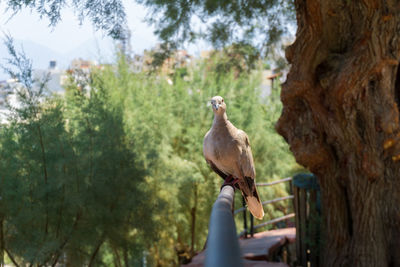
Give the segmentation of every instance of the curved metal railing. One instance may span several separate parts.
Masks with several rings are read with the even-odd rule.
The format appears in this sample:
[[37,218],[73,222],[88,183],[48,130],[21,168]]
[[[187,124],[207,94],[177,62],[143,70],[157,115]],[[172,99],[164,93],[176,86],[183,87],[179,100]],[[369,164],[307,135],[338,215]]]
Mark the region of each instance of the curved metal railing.
[[[243,260],[241,256],[238,239],[236,233],[236,228],[234,219],[234,215],[243,212],[244,220],[244,231],[238,236],[247,235],[248,231],[247,226],[246,209],[244,201],[243,203],[243,207],[233,211],[234,197],[234,187],[227,185],[222,188],[218,197],[213,206],[209,223],[209,231],[206,244],[205,261],[205,267],[212,267],[216,266],[221,267],[239,267],[243,266]],[[250,234],[252,235],[255,229],[259,228],[285,220],[290,219],[296,215],[293,213],[264,222],[254,226],[253,216],[250,213]],[[257,187],[270,186],[285,182],[291,182],[292,178],[291,177],[268,183],[257,183]],[[261,204],[265,205],[289,199],[293,199],[293,195],[282,197],[271,200],[265,201]]]
[[[318,258],[316,245],[313,246],[306,244],[306,233],[308,228],[307,221],[311,213],[315,214],[319,212],[315,204],[317,201],[317,189],[297,185],[292,188],[292,178],[291,177],[267,183],[257,183],[257,187],[272,186],[281,183],[290,182],[290,192],[295,194],[262,202],[263,206],[281,201],[292,199],[294,200],[294,207],[295,213],[291,213],[278,218],[271,219],[271,220],[254,225],[253,217],[250,213],[250,229],[247,229],[247,214],[246,204],[243,199],[243,207],[233,211],[234,199],[234,188],[231,186],[224,186],[213,206],[209,224],[209,232],[206,244],[206,257],[204,266],[209,267],[219,266],[220,267],[236,267],[243,266],[243,261],[239,246],[239,242],[236,233],[236,228],[234,218],[235,214],[243,213],[244,219],[244,230],[239,234],[239,238],[244,235],[246,238],[249,231],[252,236],[255,229],[259,228],[295,217],[296,231],[296,253],[297,261],[303,266],[307,266],[308,258],[312,259],[309,262],[316,264]],[[316,229],[310,233],[311,240],[317,240],[318,236]],[[314,208],[310,209],[311,205],[308,202],[314,203]],[[295,176],[294,180],[297,181]]]
[[243,266],[243,262],[236,233],[236,228],[233,215],[234,188],[231,186],[224,186],[213,206],[209,223],[209,231],[206,246],[206,252],[205,267],[239,267]]

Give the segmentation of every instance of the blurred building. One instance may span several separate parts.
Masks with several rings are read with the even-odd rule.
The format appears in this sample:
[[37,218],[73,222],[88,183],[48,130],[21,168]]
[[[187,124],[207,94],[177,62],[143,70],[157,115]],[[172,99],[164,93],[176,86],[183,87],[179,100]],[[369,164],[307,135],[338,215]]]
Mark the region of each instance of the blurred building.
[[7,116],[10,112],[8,105],[15,107],[17,106],[17,101],[16,90],[20,88],[21,86],[16,79],[10,79],[6,80],[0,81],[0,123],[6,123],[7,121]]
[[96,68],[101,66],[97,64],[97,62],[89,60],[85,60],[81,58],[77,58],[79,59],[74,59],[71,61],[70,66],[67,71],[68,76],[78,87],[78,89],[83,90],[90,90],[89,82],[90,74],[93,68]]
[[193,60],[193,56],[192,56],[185,50],[168,51],[160,44],[159,44],[150,50],[144,50],[143,55],[134,55],[131,65],[134,72],[146,72],[155,70],[157,68],[161,74],[170,75],[174,73],[176,69],[186,67],[190,65]]
[[132,71],[136,73],[140,73],[140,72],[144,71],[144,65],[145,59],[144,55],[140,55],[136,54],[132,56],[131,67]]
[[64,90],[63,85],[64,85],[66,80],[67,80],[67,76],[65,71],[58,68],[57,63],[55,60],[51,60],[47,69],[37,69],[33,70],[33,76],[36,81],[36,86],[41,86],[40,83],[45,83],[45,86],[47,93],[52,93],[63,94]]
[[123,31],[122,35],[121,35],[118,43],[117,46],[122,54],[125,56],[128,61],[131,61],[132,50],[131,41],[131,31],[127,28],[126,27]]
[[213,50],[202,50],[200,53],[200,58],[203,59],[209,59],[211,56],[215,51]]
[[165,60],[164,61],[161,68],[161,73],[166,74],[173,74],[176,69],[178,68],[182,68],[187,67],[189,66],[191,62],[193,57],[191,55],[190,56],[186,50],[177,50],[169,57]]
[[71,61],[69,69],[74,70],[80,70],[89,73],[91,68],[92,68],[98,65],[97,62],[89,60],[85,60],[81,58],[77,58],[79,59],[74,59]]
[[11,80],[6,80],[0,81],[0,109],[5,108],[6,102],[8,98],[8,96],[12,94],[13,93],[13,89],[11,84],[16,80],[13,79]]
[[279,80],[282,75],[282,73],[271,70],[263,70],[262,73],[262,78],[260,87],[261,89],[261,95],[262,97],[266,97],[270,95],[272,90],[276,89],[277,84],[276,81],[280,81]]

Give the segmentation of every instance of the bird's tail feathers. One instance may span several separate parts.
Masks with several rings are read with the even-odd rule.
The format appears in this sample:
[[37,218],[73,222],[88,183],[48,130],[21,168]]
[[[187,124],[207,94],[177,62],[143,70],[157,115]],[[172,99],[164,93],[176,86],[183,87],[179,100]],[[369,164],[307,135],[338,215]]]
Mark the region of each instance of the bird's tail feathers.
[[245,200],[248,206],[248,208],[252,215],[258,219],[262,219],[264,215],[264,212],[262,204],[259,198],[258,198],[254,196],[245,196]]
[[264,216],[264,212],[262,204],[258,194],[254,178],[248,177],[244,177],[244,181],[241,183],[239,183],[240,188],[247,204],[248,208],[254,217],[261,220]]

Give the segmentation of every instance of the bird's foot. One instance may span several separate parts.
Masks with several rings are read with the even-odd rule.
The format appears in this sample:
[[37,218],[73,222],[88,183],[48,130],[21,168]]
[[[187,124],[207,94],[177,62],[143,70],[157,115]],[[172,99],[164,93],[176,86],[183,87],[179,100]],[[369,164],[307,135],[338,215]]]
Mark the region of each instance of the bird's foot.
[[223,185],[221,186],[221,190],[224,186],[229,185],[235,188],[235,186],[238,190],[239,188],[239,184],[238,186],[239,179],[237,178],[235,178],[231,175],[229,175],[224,181]]

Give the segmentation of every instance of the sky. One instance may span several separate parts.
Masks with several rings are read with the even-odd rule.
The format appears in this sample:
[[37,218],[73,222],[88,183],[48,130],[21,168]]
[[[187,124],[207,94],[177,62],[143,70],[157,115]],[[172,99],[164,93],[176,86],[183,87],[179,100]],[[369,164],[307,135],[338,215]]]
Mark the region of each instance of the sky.
[[[9,31],[15,39],[22,39],[31,40],[40,44],[44,44],[57,51],[61,52],[65,52],[74,48],[88,40],[95,37],[102,41],[110,38],[104,37],[103,33],[99,32],[95,33],[90,21],[85,19],[83,25],[79,25],[79,21],[71,9],[64,9],[62,13],[62,21],[55,27],[48,27],[48,21],[45,17],[41,20],[36,12],[25,9],[13,17],[11,12],[2,13],[0,17],[0,36]],[[145,16],[147,12],[143,7],[130,1],[124,1],[128,17],[128,25],[132,31],[132,35],[136,36],[136,41],[132,47],[139,50],[157,43],[157,39],[153,34],[154,29],[143,22]],[[4,1],[0,3],[0,10],[6,10]]]
[[[46,18],[40,19],[40,17],[36,12],[25,9],[13,16],[11,12],[6,11],[5,1],[0,1],[0,65],[4,65],[8,56],[7,51],[2,41],[4,38],[5,34],[9,34],[14,38],[17,50],[22,48],[28,57],[32,60],[34,69],[46,69],[50,60],[56,60],[59,68],[63,69],[67,68],[72,59],[80,57],[84,59],[89,59],[104,62],[109,62],[114,59],[115,51],[114,41],[103,32],[94,30],[91,22],[88,18],[80,25],[79,21],[72,9],[64,9],[61,16],[62,20],[54,27],[48,27],[49,22]],[[134,53],[141,54],[144,49],[150,49],[160,42],[157,37],[153,34],[154,28],[145,23],[144,19],[148,12],[144,7],[135,3],[131,0],[123,0],[127,16],[128,26],[132,33],[131,44]],[[185,48],[193,55],[198,55],[201,50],[210,49],[210,46],[203,41]],[[9,78],[0,68],[0,81]]]
[[[28,57],[32,58],[34,68],[45,68],[49,60],[54,59],[58,59],[60,68],[65,68],[69,61],[78,56],[88,59],[108,61],[112,59],[115,51],[113,41],[101,31],[96,32],[93,27],[89,19],[85,20],[81,25],[71,9],[65,9],[62,13],[62,21],[58,23],[55,27],[48,27],[49,22],[46,18],[40,19],[36,12],[25,9],[13,16],[11,12],[5,12],[6,8],[5,1],[0,1],[0,39],[4,39],[4,34],[9,34],[15,39],[18,49],[22,45]],[[127,15],[128,25],[132,34],[131,45],[134,53],[142,53],[144,49],[149,49],[155,46],[158,42],[158,38],[153,34],[154,29],[145,23],[144,19],[147,12],[145,8],[130,1],[124,0]],[[4,64],[7,53],[3,43],[0,41],[0,64]],[[5,74],[0,70],[0,80],[5,79]]]

